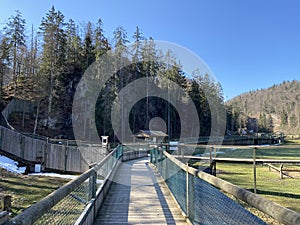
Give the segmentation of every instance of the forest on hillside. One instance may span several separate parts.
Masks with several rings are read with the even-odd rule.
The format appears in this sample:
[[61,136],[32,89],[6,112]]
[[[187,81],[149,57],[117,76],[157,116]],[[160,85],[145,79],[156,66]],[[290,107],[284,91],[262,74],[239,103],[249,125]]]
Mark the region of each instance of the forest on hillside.
[[232,99],[226,103],[228,114],[227,127],[244,128],[248,128],[248,130],[257,130],[260,132],[275,132],[280,131],[289,134],[299,134],[300,130],[300,82],[296,80],[292,81],[285,81],[281,84],[273,85],[272,87],[242,94]]
[[[200,135],[205,136],[210,135],[211,123],[211,112],[206,94],[209,93],[214,100],[214,104],[221,110],[223,106],[223,94],[221,85],[208,74],[202,74],[201,71],[196,71],[188,76],[184,72],[180,64],[170,51],[164,54],[156,48],[153,38],[144,36],[141,29],[137,26],[134,34],[128,35],[125,29],[121,26],[117,27],[113,33],[113,37],[105,37],[103,27],[103,22],[100,18],[96,23],[87,22],[83,30],[79,28],[78,23],[71,19],[67,21],[62,13],[53,6],[42,19],[37,31],[27,23],[19,10],[8,19],[7,24],[2,28],[0,38],[0,98],[2,111],[13,98],[22,99],[35,102],[34,110],[30,114],[23,116],[16,114],[11,116],[10,120],[19,131],[54,137],[74,138],[72,130],[72,102],[76,88],[85,71],[94,62],[100,59],[102,55],[110,51],[113,57],[112,63],[116,65],[125,60],[135,62],[137,58],[143,63],[132,63],[124,69],[115,72],[114,76],[106,83],[106,87],[102,89],[98,98],[95,113],[98,135],[108,135],[112,139],[114,135],[110,117],[112,105],[120,90],[134,80],[144,77],[151,78],[153,82],[158,82],[162,79],[168,79],[176,83],[189,94],[195,105],[198,113],[200,124]],[[141,129],[149,129],[149,121],[155,117],[160,117],[165,121],[170,138],[178,138],[180,134],[180,119],[176,110],[167,101],[156,98],[144,98],[135,105],[130,113],[130,122],[132,131],[136,132]],[[169,65],[159,63],[161,58],[167,59]],[[27,30],[31,30],[30,35],[26,36]],[[127,47],[130,42],[132,48]],[[114,139],[110,141],[118,141]]]

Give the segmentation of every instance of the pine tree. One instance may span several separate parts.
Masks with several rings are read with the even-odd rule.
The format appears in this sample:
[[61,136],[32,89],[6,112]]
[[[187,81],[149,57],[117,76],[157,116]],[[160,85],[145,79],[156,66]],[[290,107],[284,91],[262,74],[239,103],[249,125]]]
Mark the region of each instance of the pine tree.
[[132,52],[133,54],[132,59],[134,62],[138,62],[140,60],[142,52],[141,53],[142,46],[144,42],[145,38],[142,33],[140,28],[137,26],[135,31],[132,37],[134,42],[133,43]]
[[99,19],[96,25],[96,28],[94,32],[95,46],[94,53],[95,51],[95,59],[98,60],[99,60],[100,57],[109,50],[110,50],[110,47],[107,39],[104,35],[103,27],[103,23],[101,19]]
[[71,18],[67,24],[66,31],[67,40],[66,51],[66,60],[68,65],[73,65],[79,62],[80,60],[81,45],[81,41],[79,36],[77,33],[76,25],[74,21]]
[[26,40],[25,31],[25,23],[26,25],[25,19],[22,18],[22,14],[18,11],[17,10],[14,16],[10,17],[8,22],[6,25],[5,29],[6,37],[8,38],[10,47],[10,53],[12,60],[12,69],[13,81],[15,85],[15,92],[16,94],[16,90],[19,72],[19,62],[18,58],[20,58],[21,54],[21,49],[25,47],[25,38]]
[[84,69],[87,69],[95,60],[95,50],[94,52],[95,47],[93,41],[93,30],[92,23],[90,22],[88,22],[86,28],[85,36],[84,41],[83,53],[84,63]]
[[285,126],[288,125],[288,114],[284,108],[283,109],[280,115],[281,121],[281,126]]
[[[125,29],[120,26],[116,28],[116,30],[112,33],[114,33],[115,49],[114,54],[116,70],[115,77],[115,82],[119,83],[118,88],[115,85],[115,89],[116,88],[120,90],[125,86],[128,80],[125,73],[124,74],[124,70],[123,66],[125,62],[125,57],[127,56],[128,50],[126,44],[129,42],[127,38],[127,33]],[[124,110],[124,96],[122,95],[120,110],[121,108],[121,132],[122,140],[124,140],[125,136],[125,125],[124,116],[126,112]],[[119,71],[116,71],[118,67]]]
[[273,132],[274,125],[272,116],[270,114],[267,119],[267,131],[269,132]]
[[[131,51],[132,53],[132,62],[131,66],[132,74],[132,80],[136,80],[142,76],[141,71],[142,70],[140,61],[142,56],[142,49],[145,38],[142,33],[140,28],[137,26],[135,31],[132,37],[134,42],[133,42]],[[132,120],[131,129],[135,132],[139,131],[137,130],[140,128],[136,126],[137,120],[138,108],[134,107],[131,112],[132,114]],[[135,84],[134,91],[132,94],[134,99],[137,95],[138,95],[136,86]]]
[[48,112],[47,127],[50,128],[50,124],[51,114],[53,111],[53,97],[55,93],[54,87],[60,74],[63,72],[65,64],[66,56],[65,58],[66,50],[66,35],[64,29],[65,29],[64,16],[60,11],[55,10],[54,5],[42,20],[40,27],[40,33],[43,37],[42,65],[41,66],[42,73],[46,79],[46,86],[48,90]]
[[3,88],[5,77],[6,74],[8,73],[10,61],[9,52],[9,40],[7,37],[3,36],[0,40],[0,96],[2,99],[3,95]]

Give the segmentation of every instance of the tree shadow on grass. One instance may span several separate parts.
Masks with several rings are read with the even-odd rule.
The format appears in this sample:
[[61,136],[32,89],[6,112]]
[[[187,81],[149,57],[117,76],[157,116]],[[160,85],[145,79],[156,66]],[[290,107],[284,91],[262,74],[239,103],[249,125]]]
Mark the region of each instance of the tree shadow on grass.
[[[276,196],[281,197],[285,197],[289,198],[300,199],[300,195],[298,194],[287,193],[281,192],[277,192],[271,191],[259,190],[258,188],[257,193],[257,194],[268,195]],[[246,189],[249,191],[253,192],[253,189]]]

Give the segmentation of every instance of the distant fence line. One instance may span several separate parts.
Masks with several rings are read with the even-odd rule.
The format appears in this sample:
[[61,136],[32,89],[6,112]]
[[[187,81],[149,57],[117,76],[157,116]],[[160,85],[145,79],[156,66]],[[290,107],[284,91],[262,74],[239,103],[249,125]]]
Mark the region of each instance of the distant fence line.
[[217,143],[221,143],[224,145],[254,145],[273,144],[278,143],[284,141],[283,137],[271,136],[263,136],[259,137],[255,136],[250,136],[246,135],[244,136],[236,135],[232,135],[230,136],[223,136],[217,137],[219,136],[211,137],[194,137],[186,138],[182,139],[182,142],[186,144],[204,144],[211,143],[209,144]]
[[100,144],[96,145],[82,143],[79,147],[75,145],[70,145],[66,142],[63,143],[34,138],[0,126],[0,152],[5,155],[14,159],[30,167],[33,172],[35,164],[41,164],[42,171],[60,171],[74,173],[81,173],[89,169],[90,165],[101,161],[107,153],[107,149],[102,148]]

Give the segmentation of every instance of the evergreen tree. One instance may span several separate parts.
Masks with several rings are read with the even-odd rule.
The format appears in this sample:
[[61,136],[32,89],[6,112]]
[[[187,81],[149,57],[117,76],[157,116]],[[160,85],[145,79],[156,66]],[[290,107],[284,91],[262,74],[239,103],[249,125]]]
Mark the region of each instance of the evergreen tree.
[[[142,63],[140,63],[140,62],[142,55],[142,49],[145,38],[142,33],[140,28],[137,26],[135,31],[132,37],[134,42],[133,41],[131,52],[132,50],[132,59],[133,63],[131,64],[132,76],[132,80],[135,80],[141,77],[142,77],[142,67],[141,69]],[[131,121],[132,121],[131,125],[131,129],[135,132],[137,132],[139,128],[136,124],[137,124],[138,119],[137,118],[139,108],[134,107],[131,112],[132,113],[132,117]],[[138,94],[135,85],[133,96],[135,98]]]
[[280,116],[281,120],[281,126],[284,126],[288,125],[288,114],[285,110],[284,107],[283,109]]
[[6,74],[8,73],[10,60],[9,53],[9,40],[7,37],[3,36],[0,40],[0,98],[2,98],[3,94],[3,88],[5,77]]
[[[119,84],[118,88],[115,86],[118,90],[121,90],[126,84],[128,80],[126,76],[126,73],[124,73],[125,68],[123,68],[123,66],[125,62],[128,51],[126,44],[129,42],[127,38],[127,33],[125,29],[119,25],[114,32],[115,49],[114,54],[116,68],[121,69],[118,71],[116,69],[115,80],[116,83],[119,79]],[[125,135],[125,125],[124,116],[126,112],[124,110],[124,104],[125,106],[124,99],[125,101],[124,96],[122,96],[120,108],[121,110],[121,132],[122,138],[124,141]]]
[[261,115],[260,113],[258,125],[260,133],[261,132],[266,132],[267,130],[267,121],[266,114],[262,113]]
[[269,115],[267,119],[267,131],[269,132],[273,132],[274,122],[273,124],[273,119],[271,115]]
[[48,89],[48,112],[47,127],[50,128],[50,122],[51,114],[53,111],[53,97],[55,94],[54,88],[60,74],[63,72],[65,64],[66,56],[66,35],[64,30],[65,28],[64,15],[59,11],[55,10],[54,6],[53,6],[42,20],[40,27],[40,33],[43,38],[43,42],[42,61],[41,70],[46,79],[46,89]]
[[66,55],[66,60],[69,66],[70,65],[74,64],[73,65],[77,63],[77,65],[80,60],[81,45],[81,41],[79,36],[77,33],[76,25],[74,21],[71,18],[67,24],[66,33],[67,38]]
[[[135,62],[139,61],[141,58],[142,51],[141,51],[143,43],[144,43],[145,38],[142,33],[140,28],[137,26],[135,31],[132,37],[134,42],[133,41],[133,45],[132,54],[133,52],[132,60]],[[137,66],[136,64],[135,66]]]
[[18,11],[17,10],[14,16],[10,17],[8,23],[7,22],[5,29],[7,39],[8,37],[10,49],[10,53],[12,60],[12,66],[13,80],[15,84],[15,92],[16,90],[17,83],[19,72],[19,67],[20,67],[18,58],[20,58],[21,54],[21,49],[25,47],[25,38],[26,40],[25,31],[25,23],[26,25],[25,19],[22,18],[22,14]]
[[110,50],[110,47],[107,39],[104,35],[103,27],[103,23],[101,19],[99,19],[96,25],[96,28],[94,32],[95,46],[94,53],[95,51],[95,59],[98,60],[99,60],[100,56],[105,53],[109,50]]
[[86,28],[86,30],[84,40],[83,54],[84,60],[84,70],[88,68],[95,60],[95,52],[94,52],[95,47],[93,41],[93,30],[92,23],[90,22],[88,22]]

